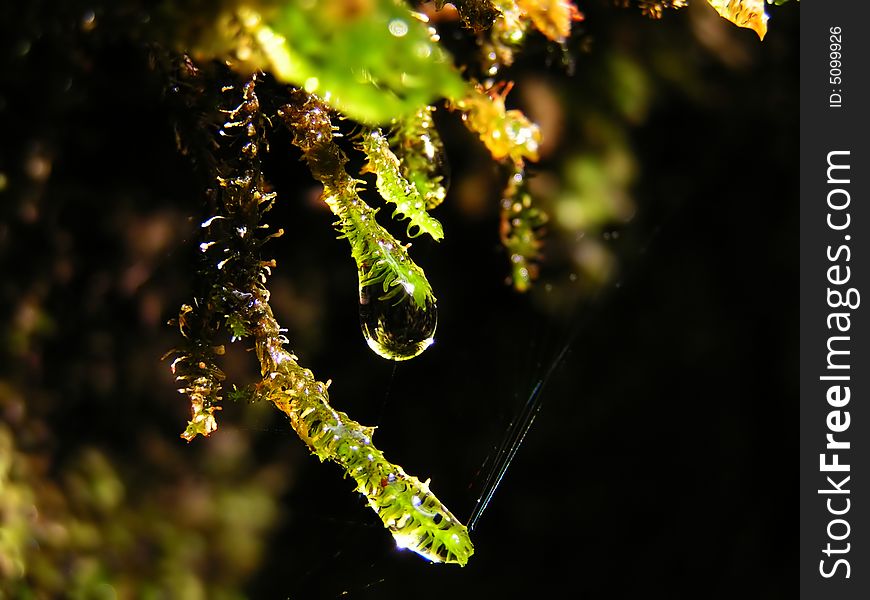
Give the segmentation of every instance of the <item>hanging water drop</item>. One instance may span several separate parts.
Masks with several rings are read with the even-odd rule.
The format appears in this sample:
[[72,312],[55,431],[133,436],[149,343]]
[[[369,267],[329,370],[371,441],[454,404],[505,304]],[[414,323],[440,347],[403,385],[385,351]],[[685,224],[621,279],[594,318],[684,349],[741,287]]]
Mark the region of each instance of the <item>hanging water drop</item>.
[[382,285],[374,284],[360,288],[359,299],[360,323],[363,334],[370,348],[381,357],[396,361],[402,361],[416,357],[432,344],[437,323],[437,311],[433,297],[427,297],[422,308],[415,303],[413,297],[403,288],[389,298],[385,298]]

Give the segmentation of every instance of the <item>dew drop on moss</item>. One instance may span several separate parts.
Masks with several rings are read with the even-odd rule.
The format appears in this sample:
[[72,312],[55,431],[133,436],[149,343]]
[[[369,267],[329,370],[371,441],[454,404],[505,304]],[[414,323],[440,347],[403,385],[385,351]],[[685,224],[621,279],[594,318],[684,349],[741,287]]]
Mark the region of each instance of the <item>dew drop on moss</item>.
[[417,306],[410,295],[403,290],[389,298],[383,300],[383,289],[379,284],[360,288],[360,323],[363,334],[370,348],[378,355],[389,360],[402,361],[416,357],[432,344],[437,323],[437,311],[434,300],[428,298],[423,309]]

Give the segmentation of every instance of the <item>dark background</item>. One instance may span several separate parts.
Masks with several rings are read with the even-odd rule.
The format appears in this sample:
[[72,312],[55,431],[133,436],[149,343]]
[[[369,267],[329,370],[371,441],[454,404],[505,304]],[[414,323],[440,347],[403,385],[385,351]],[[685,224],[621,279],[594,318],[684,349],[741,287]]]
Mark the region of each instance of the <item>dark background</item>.
[[[587,17],[572,40],[579,48],[572,77],[535,43],[511,73],[517,80],[542,72],[559,92],[568,123],[590,103],[607,104],[607,83],[596,66],[608,52],[621,51],[648,73],[652,92],[648,113],[623,127],[640,172],[630,188],[637,209],[629,220],[593,232],[619,263],[613,277],[597,287],[574,277],[564,242],[549,248],[539,289],[522,297],[503,284],[508,265],[498,246],[496,205],[473,215],[449,197],[439,214],[448,236],[440,246],[415,241],[413,253],[426,270],[439,298],[438,342],[417,360],[394,366],[370,354],[357,330],[355,273],[344,242],[334,240],[330,216],[311,201],[317,190],[288,143],[277,135],[266,169],[281,199],[269,220],[289,231],[269,248],[279,263],[272,285],[275,311],[302,363],[322,379],[332,378],[332,403],[362,423],[379,425],[376,441],[388,457],[425,480],[460,519],[467,519],[480,492],[492,452],[535,385],[547,375],[538,418],[473,535],[475,554],[466,568],[431,565],[396,546],[335,465],[319,465],[276,411],[226,403],[213,438],[188,445],[178,438],[188,410],[160,356],[179,341],[166,322],[193,293],[194,247],[203,209],[201,181],[175,147],[173,107],[164,100],[165,79],[149,65],[147,48],[124,28],[146,13],[123,1],[87,32],[80,26],[89,4],[4,6],[2,45],[0,247],[3,393],[21,398],[42,433],[38,443],[19,438],[21,451],[46,463],[34,488],[64,480],[64,468],[85,447],[110,456],[132,507],[166,499],[150,492],[208,478],[215,489],[237,485],[246,471],[267,463],[283,474],[270,489],[278,514],[257,537],[263,555],[229,584],[256,598],[547,597],[562,593],[577,597],[787,597],[797,550],[796,507],[791,503],[798,473],[788,435],[796,426],[797,301],[798,5],[773,8],[769,35],[761,44],[750,31],[727,29],[729,44],[718,56],[692,23],[692,11],[669,12],[660,23],[601,2],[581,6]],[[487,166],[473,142],[450,116],[441,118],[455,183]],[[103,558],[108,573],[130,570],[145,582],[164,557],[154,548],[143,556]],[[247,457],[231,473],[204,466],[225,431]],[[256,377],[253,356],[235,350],[226,358],[229,378],[242,384]],[[568,135],[539,168],[555,172],[578,139]],[[222,564],[194,563],[201,580],[220,580]],[[4,421],[18,428],[5,403]],[[157,528],[158,511],[142,527]],[[728,62],[729,49],[745,59]],[[686,64],[670,71],[675,56]]]

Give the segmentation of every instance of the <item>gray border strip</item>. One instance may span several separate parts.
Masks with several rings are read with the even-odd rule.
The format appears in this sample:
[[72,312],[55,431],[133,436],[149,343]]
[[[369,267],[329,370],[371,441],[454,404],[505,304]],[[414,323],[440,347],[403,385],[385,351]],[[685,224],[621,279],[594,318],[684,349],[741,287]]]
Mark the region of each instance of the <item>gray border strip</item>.
[[[862,301],[870,302],[870,180],[868,68],[870,64],[870,3],[860,0],[805,0],[801,1],[800,163],[801,270],[800,289],[800,570],[801,598],[830,600],[870,598],[870,532],[868,528],[870,462],[870,385],[870,329]],[[836,51],[841,52],[839,67],[836,62]]]

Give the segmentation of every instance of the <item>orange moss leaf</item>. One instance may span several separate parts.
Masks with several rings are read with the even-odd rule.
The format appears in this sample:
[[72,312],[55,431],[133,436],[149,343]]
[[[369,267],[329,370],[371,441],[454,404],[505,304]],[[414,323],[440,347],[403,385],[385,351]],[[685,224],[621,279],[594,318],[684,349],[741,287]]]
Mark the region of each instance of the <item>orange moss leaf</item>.
[[751,29],[757,33],[762,41],[766,34],[768,16],[765,11],[764,0],[708,0],[711,6],[724,18],[738,26]]

